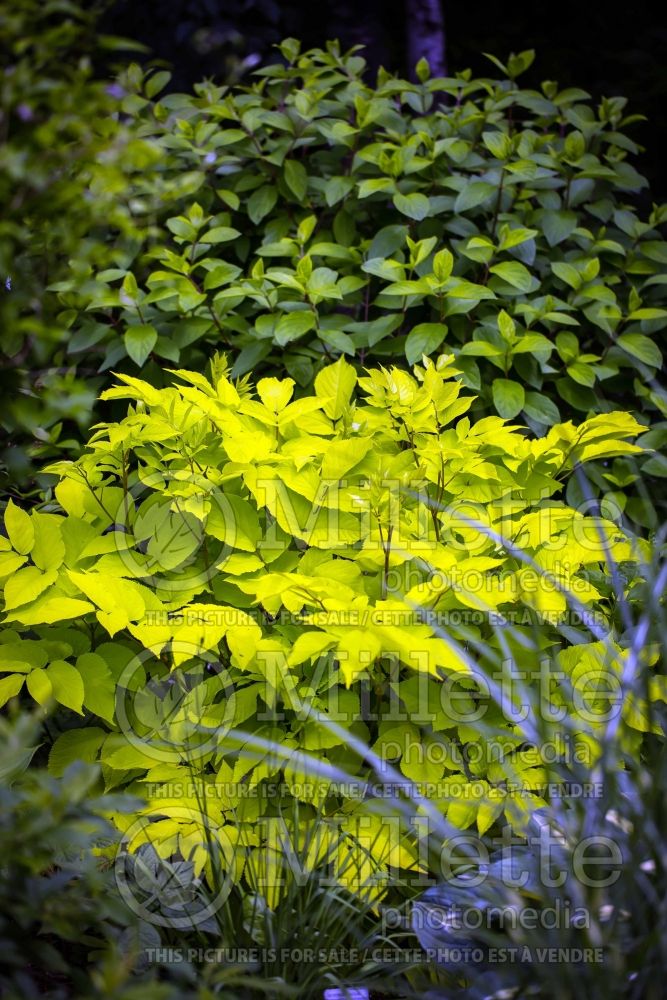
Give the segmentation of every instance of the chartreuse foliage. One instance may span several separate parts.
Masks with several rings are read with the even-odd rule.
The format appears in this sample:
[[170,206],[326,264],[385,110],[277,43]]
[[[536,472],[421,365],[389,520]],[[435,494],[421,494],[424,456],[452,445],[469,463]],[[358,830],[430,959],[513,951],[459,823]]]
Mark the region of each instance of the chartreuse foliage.
[[[627,158],[638,150],[625,131],[633,120],[620,97],[593,106],[586,92],[545,81],[538,89],[520,87],[518,77],[532,64],[532,52],[511,57],[497,78],[472,79],[470,72],[435,79],[421,62],[415,84],[381,71],[374,86],[364,79],[365,61],[356,49],[342,54],[336,44],[301,54],[297,41],[287,39],[280,48],[282,62],[258,70],[256,83],[232,88],[205,81],[190,94],[161,94],[169,74],[129,67],[122,76],[121,119],[71,167],[73,203],[85,206],[89,237],[77,247],[65,242],[47,270],[50,283],[39,308],[49,320],[49,334],[37,332],[36,345],[57,367],[82,365],[101,375],[116,369],[164,385],[164,363],[202,370],[217,347],[230,352],[234,375],[286,373],[307,391],[320,367],[341,354],[362,365],[370,357],[409,365],[442,349],[454,354],[466,385],[478,395],[474,412],[521,418],[539,433],[560,420],[618,409],[666,409],[655,378],[662,361],[656,335],[667,324],[664,285],[667,246],[661,235],[666,207],[656,205],[645,218],[633,205],[645,182]],[[633,472],[621,461],[592,488],[613,493],[622,509]],[[35,326],[28,318],[15,328],[16,348]],[[25,311],[25,278],[15,282],[14,298]],[[649,517],[634,498],[630,515],[646,524]],[[664,462],[653,454],[648,460],[652,473],[664,471]],[[42,272],[30,275],[31,296],[43,281]],[[662,447],[663,430],[657,427],[650,447]]]
[[[26,692],[41,705],[63,705],[66,728],[51,750],[50,769],[57,775],[73,760],[100,761],[106,786],[146,793],[146,824],[130,837],[134,847],[148,837],[164,856],[193,853],[199,868],[207,862],[201,834],[202,802],[234,879],[277,900],[281,886],[264,886],[280,854],[270,829],[292,797],[300,802],[300,821],[323,814],[337,827],[335,879],[357,889],[387,867],[418,868],[415,843],[390,837],[376,808],[332,782],[331,766],[361,779],[372,774],[350,746],[358,737],[426,794],[454,827],[486,830],[503,812],[519,827],[540,798],[550,764],[484,683],[510,661],[535,685],[555,656],[561,680],[545,678],[549,699],[567,710],[553,734],[573,733],[577,747],[595,761],[614,684],[627,660],[605,562],[621,566],[629,588],[640,576],[645,544],[627,537],[614,523],[573,510],[559,496],[573,466],[635,453],[642,426],[622,411],[556,426],[537,439],[495,415],[473,422],[466,414],[471,405],[451,355],[413,369],[371,369],[361,379],[344,358],[318,372],[313,394],[296,400],[291,378],[233,382],[221,362],[210,379],[181,369],[176,384],[161,390],[128,375],[106,397],[131,400],[126,418],[99,426],[81,460],[55,464],[57,502],[29,513],[12,503],[7,507],[1,557],[4,603],[0,656],[2,702]],[[645,702],[635,701],[622,705],[621,745],[635,752],[648,725]],[[563,625],[568,605],[589,611],[596,624]],[[498,612],[514,622],[501,640],[489,619]],[[269,749],[253,756],[243,749],[262,738]],[[468,720],[481,704],[487,711],[484,723]],[[492,734],[502,735],[503,752],[493,753]],[[518,772],[525,788],[519,793],[510,780]],[[650,696],[665,697],[658,680]]]

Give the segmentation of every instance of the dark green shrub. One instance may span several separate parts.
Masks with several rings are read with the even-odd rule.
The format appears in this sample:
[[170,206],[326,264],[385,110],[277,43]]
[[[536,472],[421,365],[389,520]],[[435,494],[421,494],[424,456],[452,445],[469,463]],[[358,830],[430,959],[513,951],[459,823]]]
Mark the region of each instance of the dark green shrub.
[[[516,416],[526,400],[517,387],[493,385],[478,374],[509,376],[514,369],[529,391],[542,392],[545,382],[565,405],[583,413],[604,405],[589,389],[619,388],[619,367],[653,373],[662,359],[646,338],[666,322],[658,276],[667,255],[657,229],[666,213],[657,207],[647,222],[640,222],[628,204],[644,183],[625,157],[635,146],[618,129],[629,123],[619,98],[592,109],[583,92],[544,84],[542,93],[519,89],[514,79],[532,61],[529,53],[513,58],[505,80],[429,79],[428,66],[420,67],[421,83],[413,85],[382,73],[375,89],[362,83],[363,59],[355,54],[340,55],[335,45],[300,56],[296,42],[285,42],[281,49],[290,64],[257,71],[262,80],[251,88],[197,87],[195,96],[169,95],[161,101],[147,97],[163,84],[162,75],[143,78],[136,67],[126,75],[124,109],[163,152],[156,170],[144,175],[136,195],[150,198],[157,190],[173,211],[180,200],[182,215],[163,214],[159,241],[151,230],[144,258],[126,252],[125,265],[135,278],[104,272],[82,297],[96,319],[114,320],[125,339],[106,340],[105,365],[117,364],[128,351],[139,365],[150,355],[181,362],[191,343],[228,346],[239,352],[234,373],[240,375],[268,359],[306,386],[326,350],[358,357],[406,355],[409,364],[446,343],[459,352],[472,388],[483,386],[503,416]],[[533,421],[549,426],[557,414],[530,397],[525,412]],[[518,329],[497,322],[503,306],[513,314]],[[59,288],[64,303],[75,306],[66,288]]]

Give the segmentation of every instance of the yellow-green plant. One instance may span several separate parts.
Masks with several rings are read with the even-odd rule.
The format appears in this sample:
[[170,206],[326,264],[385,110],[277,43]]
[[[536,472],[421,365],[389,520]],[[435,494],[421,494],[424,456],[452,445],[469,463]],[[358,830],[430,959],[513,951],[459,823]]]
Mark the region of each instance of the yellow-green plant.
[[[193,854],[199,867],[208,862],[201,824],[212,830],[231,878],[267,893],[271,906],[280,894],[269,872],[278,863],[286,802],[299,800],[301,823],[318,816],[342,830],[333,878],[356,887],[378,879],[387,867],[423,869],[417,836],[396,838],[364,781],[404,779],[397,796],[422,794],[429,808],[455,828],[486,831],[502,813],[519,829],[538,804],[553,761],[516,705],[497,692],[517,671],[552,712],[552,740],[594,765],[606,726],[613,717],[625,749],[636,753],[647,725],[645,703],[619,700],[619,680],[628,657],[607,563],[621,568],[629,588],[640,577],[645,544],[629,537],[612,521],[567,506],[559,496],[574,467],[635,453],[642,426],[626,412],[599,415],[580,424],[563,423],[537,438],[496,416],[470,421],[471,405],[450,355],[407,371],[372,369],[361,379],[343,358],[318,373],[313,395],[294,400],[292,379],[232,382],[223,363],[214,364],[211,378],[181,369],[167,389],[125,375],[105,398],[131,400],[126,418],[98,426],[82,459],[50,467],[60,475],[53,502],[29,512],[10,502],[0,560],[5,605],[0,650],[0,700],[28,694],[43,706],[58,702],[62,733],[51,748],[50,767],[57,774],[73,759],[100,761],[106,785],[146,793],[147,809],[124,830],[130,848],[149,838],[164,856]],[[658,682],[650,696],[665,697]]]

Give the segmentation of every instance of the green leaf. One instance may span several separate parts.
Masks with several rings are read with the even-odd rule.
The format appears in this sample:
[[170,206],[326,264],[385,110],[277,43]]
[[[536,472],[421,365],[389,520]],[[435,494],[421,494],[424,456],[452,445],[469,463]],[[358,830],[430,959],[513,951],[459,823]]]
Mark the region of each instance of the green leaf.
[[478,206],[484,202],[493,195],[497,194],[497,187],[485,181],[473,181],[467,183],[458,195],[455,202],[454,207],[455,213],[462,213]]
[[429,294],[432,290],[426,279],[418,279],[416,280],[409,280],[393,282],[385,287],[382,291],[383,295],[397,296],[420,295]]
[[405,270],[403,265],[391,259],[375,258],[370,258],[362,263],[361,267],[363,272],[380,277],[388,281],[393,281],[396,279],[400,279],[404,276]]
[[[501,792],[495,800],[480,801],[476,819],[478,835],[483,836],[502,812],[504,807],[504,797]],[[500,792],[500,788],[496,791]]]
[[232,227],[224,226],[219,226],[213,228],[199,238],[198,242],[204,244],[216,244],[224,242],[228,242],[237,238],[241,235],[240,231]]
[[527,392],[523,409],[524,413],[531,419],[548,426],[552,426],[560,421],[561,417],[557,406],[549,397],[541,393],[535,392]]
[[369,260],[376,259],[385,259],[398,250],[404,245],[409,229],[407,225],[390,225],[382,228],[376,233],[367,251],[367,256]]
[[371,446],[370,440],[352,439],[351,440],[335,441],[331,442],[323,458],[322,465],[322,475],[325,480],[340,480],[366,456]]
[[516,330],[514,321],[510,315],[505,310],[501,310],[498,315],[497,319],[498,329],[503,339],[509,343],[513,343],[516,337]]
[[303,201],[307,192],[308,180],[308,176],[305,168],[301,162],[294,160],[285,160],[284,165],[284,174],[287,185],[292,192],[299,201]]
[[319,332],[319,339],[342,353],[354,356],[356,352],[354,343],[348,335],[342,331],[337,329],[330,329],[328,330],[323,328]]
[[354,186],[355,182],[354,177],[336,176],[328,179],[324,189],[326,202],[329,207],[332,207],[348,195]]
[[383,191],[393,191],[395,188],[395,182],[390,178],[372,178],[361,181],[358,186],[358,195],[359,199],[363,199],[373,194]]
[[215,266],[207,274],[203,286],[205,290],[214,289],[233,281],[238,277],[241,272],[240,267],[223,262],[217,262]]
[[[168,220],[166,224],[169,230],[175,235],[182,239],[194,242],[197,237],[197,230],[190,221],[183,217],[175,217]],[[133,291],[127,293],[132,297],[136,296],[138,290],[136,284],[136,280],[133,275],[127,275],[134,282]],[[125,281],[123,286],[126,291],[125,286]]]
[[283,346],[296,339],[313,329],[316,325],[316,317],[312,310],[305,311],[297,311],[285,314],[279,320],[275,328],[274,339],[279,346]]
[[205,523],[206,534],[214,537],[232,547],[249,552],[255,552],[262,533],[258,515],[250,501],[240,496],[229,493],[215,495],[210,512]]
[[416,74],[420,82],[423,83],[429,79],[431,73],[430,66],[426,58],[422,57],[417,63],[415,69]]
[[507,226],[503,226],[500,231],[501,235],[499,246],[499,250],[506,250],[522,244],[538,235],[538,230],[534,229],[520,228],[509,229]]
[[104,659],[94,652],[80,654],[76,662],[76,668],[82,679],[85,693],[83,700],[85,707],[109,723],[113,723],[115,712],[115,683],[112,675]]
[[45,573],[36,566],[27,566],[14,574],[7,582],[5,586],[5,610],[10,611],[32,602],[57,579],[57,572],[53,570]]
[[94,610],[93,605],[83,600],[64,597],[51,597],[47,594],[27,606],[18,609],[7,615],[6,621],[17,621],[27,625],[51,624],[55,622],[72,619],[78,619],[90,611]]
[[553,247],[567,239],[578,225],[578,218],[575,212],[567,210],[549,210],[543,212],[540,217],[540,225],[550,247]]
[[[147,770],[155,765],[155,757],[149,753],[142,751],[140,747],[129,743],[108,753],[107,746],[103,751],[102,761],[106,766],[116,770],[123,771],[137,769]],[[183,756],[187,757],[187,749],[183,750]]]
[[317,302],[325,298],[334,298],[338,299],[342,298],[342,293],[337,283],[338,273],[332,269],[327,267],[318,267],[312,273],[308,279],[307,286],[308,292],[314,302]]
[[505,419],[512,419],[521,411],[525,403],[525,391],[522,385],[512,380],[499,378],[494,380],[492,387],[492,392],[494,404],[499,415]]
[[274,207],[277,201],[277,191],[274,185],[263,185],[251,195],[247,202],[247,211],[249,219],[256,225],[260,223],[264,217],[270,213]]
[[[326,258],[351,262],[356,260],[355,254],[347,247],[334,243],[324,241],[311,245],[310,252],[312,256],[322,256]],[[353,280],[357,280],[354,276],[350,276]]]
[[642,472],[647,475],[656,476],[663,478],[667,478],[667,456],[660,454],[656,454],[642,464]]
[[262,404],[274,414],[283,411],[288,404],[293,394],[294,388],[294,383],[292,379],[278,379],[274,377],[266,377],[257,381],[256,390]]
[[462,279],[452,277],[450,280],[450,289],[448,293],[448,298],[454,298],[472,302],[496,298],[495,293],[490,288]]
[[330,419],[337,420],[342,416],[348,404],[357,382],[357,376],[354,368],[341,357],[336,363],[321,370],[315,378],[315,391],[318,398],[323,399],[323,410]]
[[84,684],[78,671],[73,665],[64,660],[54,660],[46,669],[46,674],[51,685],[56,701],[82,715],[82,710],[84,695]]
[[567,331],[563,331],[556,336],[556,348],[559,355],[564,362],[568,363],[574,360],[579,354],[579,344],[578,339],[574,333]]
[[0,679],[0,708],[4,706],[9,700],[19,694],[23,686],[25,678],[20,674],[17,674],[6,677]]
[[491,154],[498,159],[505,160],[510,156],[512,146],[512,142],[510,137],[504,133],[497,131],[493,132],[484,132],[482,135],[482,141]]
[[[305,244],[311,237],[317,225],[317,215],[311,214],[302,220],[299,224],[297,231],[297,239],[300,244]],[[337,244],[326,244],[334,249]]]
[[567,371],[571,378],[579,384],[588,387],[592,387],[595,383],[596,379],[595,370],[584,362],[576,361],[567,366]]
[[266,341],[258,341],[243,348],[236,358],[231,374],[232,378],[237,378],[245,374],[250,371],[271,352],[271,343]]
[[496,275],[520,291],[525,292],[530,291],[533,285],[533,278],[527,268],[522,264],[518,262],[504,262],[490,267],[490,272]]
[[354,336],[355,342],[359,347],[374,346],[395,331],[401,324],[402,318],[400,313],[391,313],[367,322],[351,323],[346,326],[347,331]]
[[288,662],[290,666],[295,666],[320,655],[325,651],[331,648],[335,644],[336,639],[325,632],[319,631],[307,631],[301,633],[297,638],[290,651]]
[[145,93],[147,97],[152,98],[165,88],[171,79],[171,74],[167,71],[159,71],[152,74],[146,82],[144,88]]
[[[667,316],[667,310],[658,308],[642,307],[632,311],[627,318],[633,320],[644,320],[648,321],[655,320],[664,320]],[[659,276],[667,278],[667,275],[663,275]]]
[[396,193],[393,197],[393,203],[397,210],[402,214],[416,221],[421,221],[430,213],[430,202],[427,196],[418,192],[414,192],[407,195]]
[[636,333],[626,333],[620,335],[617,339],[616,344],[629,354],[646,364],[655,368],[661,368],[662,364],[662,356],[661,352],[655,343],[648,337],[642,334]]
[[35,668],[27,677],[26,682],[28,690],[33,699],[43,706],[46,705],[53,695],[53,691],[52,686],[45,669],[41,668]]
[[474,236],[469,239],[463,251],[464,255],[470,259],[482,263],[488,263],[494,255],[495,251],[495,246],[491,239],[485,236]]
[[532,333],[528,333],[518,338],[512,348],[512,353],[517,354],[526,353],[537,354],[537,352],[544,352],[548,355],[553,351],[553,345],[549,339],[540,334]]
[[20,567],[26,563],[28,558],[12,551],[10,552],[0,552],[0,577],[5,577],[16,572]]
[[[234,211],[238,210],[240,203],[240,198],[234,191],[227,189],[218,189],[216,193],[226,205]],[[245,138],[245,133],[243,133],[243,134]]]
[[299,55],[301,48],[301,42],[295,38],[289,37],[282,41],[279,46],[281,53],[287,62],[295,62]]
[[47,646],[36,640],[24,640],[17,642],[4,642],[0,644],[0,672],[16,672],[26,673],[35,667],[45,667],[48,661]]
[[492,343],[481,339],[475,339],[464,344],[459,350],[459,354],[464,356],[483,357],[496,357],[504,355],[504,350]]
[[102,729],[93,726],[80,729],[70,729],[61,734],[54,743],[49,754],[48,767],[49,773],[56,777],[60,777],[71,763],[79,760],[88,763],[93,763],[97,760],[100,748],[107,735]]
[[507,66],[498,59],[495,55],[484,52],[483,55],[493,63],[501,72],[504,76],[508,76],[508,70]]
[[423,355],[429,355],[441,345],[447,333],[447,328],[444,324],[430,323],[423,323],[415,327],[407,336],[405,346],[405,352],[408,363],[413,365],[420,361]]
[[454,260],[452,253],[447,248],[439,251],[434,255],[432,267],[434,275],[438,282],[444,283],[448,280],[453,270]]
[[6,531],[13,548],[22,555],[28,555],[31,551],[35,540],[33,524],[28,513],[14,504],[13,500],[10,499],[5,510],[4,519]]
[[60,518],[54,515],[45,514],[38,512],[34,512],[32,518],[35,535],[35,541],[31,554],[32,561],[43,571],[59,568],[63,561],[65,554],[65,546],[62,536],[61,528],[62,522]]
[[551,268],[553,273],[572,288],[576,290],[583,284],[583,276],[574,266],[565,262],[560,262],[556,261],[551,263]]
[[175,364],[179,363],[180,357],[180,349],[176,344],[164,337],[159,336],[155,346],[154,351],[159,357],[166,359]]
[[124,337],[125,348],[130,358],[140,367],[144,364],[149,355],[155,346],[158,336],[156,329],[150,323],[128,327]]
[[69,570],[68,575],[77,588],[99,607],[97,617],[111,635],[120,629],[125,628],[131,622],[139,621],[144,615],[146,608],[145,597],[153,596],[149,590],[131,581],[115,577],[109,574],[91,572],[83,573]]
[[535,58],[535,50],[529,49],[516,54],[511,54],[508,60],[507,67],[507,71],[510,78],[514,79],[526,71],[532,64]]

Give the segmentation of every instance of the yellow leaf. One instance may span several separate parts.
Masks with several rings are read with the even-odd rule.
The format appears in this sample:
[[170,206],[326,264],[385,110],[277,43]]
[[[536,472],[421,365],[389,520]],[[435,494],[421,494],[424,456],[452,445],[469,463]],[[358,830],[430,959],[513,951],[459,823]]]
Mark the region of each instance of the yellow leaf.
[[257,384],[257,392],[263,404],[274,413],[278,413],[285,409],[293,394],[294,384],[294,380],[290,378],[280,380],[276,378],[263,378]]

